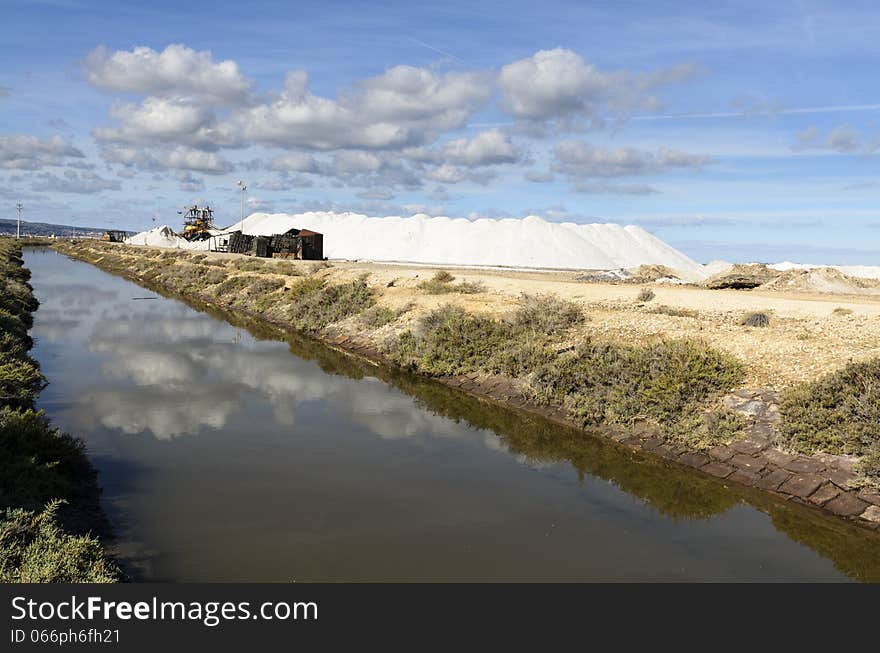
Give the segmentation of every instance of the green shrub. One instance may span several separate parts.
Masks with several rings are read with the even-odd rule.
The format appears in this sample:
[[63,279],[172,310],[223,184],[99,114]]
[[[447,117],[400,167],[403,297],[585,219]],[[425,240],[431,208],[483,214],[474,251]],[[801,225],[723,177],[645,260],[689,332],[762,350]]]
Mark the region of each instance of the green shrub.
[[[742,422],[728,411],[700,414],[707,400],[733,388],[742,380],[742,369],[738,361],[695,340],[669,340],[637,346],[585,341],[573,350],[559,351],[545,331],[560,327],[558,323],[545,324],[529,310],[518,319],[503,322],[471,314],[458,307],[445,305],[420,318],[415,329],[403,333],[389,346],[389,357],[398,364],[431,375],[458,375],[476,372],[505,375],[523,380],[536,401],[561,405],[582,428],[608,423],[632,424],[637,420],[646,419],[661,425],[670,438],[692,442],[699,448],[730,439],[742,429]],[[576,319],[572,312],[562,325]]]
[[448,283],[454,281],[455,277],[447,271],[442,270],[435,273],[432,280],[439,283]]
[[291,262],[276,263],[272,271],[274,273],[289,276],[303,276],[304,272],[299,266]]
[[216,291],[220,296],[224,296],[238,294],[252,284],[253,277],[246,275],[238,275],[229,277],[216,286]]
[[508,317],[507,321],[515,330],[524,331],[533,331],[545,334],[552,334],[567,329],[583,322],[585,317],[580,307],[573,302],[561,299],[553,294],[540,294],[534,295],[522,294],[518,302],[518,308]]
[[637,301],[643,303],[648,302],[654,299],[655,295],[654,291],[649,288],[641,288],[637,296]]
[[82,442],[52,427],[41,412],[30,410],[14,410],[7,407],[0,410],[0,458],[4,462],[0,470],[0,508],[11,507],[37,508],[54,498],[72,499],[74,490],[84,478],[91,478],[93,473],[86,459]]
[[880,444],[874,446],[859,460],[858,469],[865,477],[875,485],[880,485]]
[[460,374],[479,370],[487,366],[494,355],[507,341],[506,329],[502,324],[494,320],[470,314],[458,307],[445,305],[422,317],[417,325],[417,335],[409,331],[402,335],[392,353],[394,360],[400,365],[416,369],[424,373],[438,376]]
[[642,417],[661,423],[674,421],[714,394],[731,389],[742,379],[742,369],[736,360],[699,342],[690,340],[667,340],[646,345],[630,346],[588,341],[582,344],[572,353],[563,355],[534,372],[533,381],[539,398],[562,403],[584,427],[607,422],[630,424]]
[[230,261],[229,266],[241,272],[263,272],[267,271],[267,263],[259,259],[250,257],[238,258]]
[[228,278],[229,274],[225,269],[223,269],[217,267],[213,267],[203,271],[203,283],[206,285],[214,285],[222,282]]
[[745,421],[741,415],[729,409],[724,408],[706,412],[695,407],[688,411],[679,419],[668,422],[665,433],[668,438],[692,449],[701,450],[706,450],[719,445],[726,445],[739,438],[745,427]]
[[770,320],[769,314],[765,312],[752,312],[744,315],[740,321],[740,325],[744,326],[761,328],[769,326]]
[[314,274],[322,270],[333,268],[332,264],[326,261],[319,261],[312,263],[309,267],[309,274]]
[[393,322],[413,308],[414,304],[410,302],[403,306],[397,309],[392,309],[388,307],[377,305],[365,311],[361,314],[361,321],[367,326],[373,328],[379,328]]
[[800,384],[783,393],[780,404],[780,420],[777,430],[780,441],[791,449],[808,454],[819,452],[865,456],[875,454],[880,442],[880,358],[867,361],[852,363],[813,382]]
[[14,314],[6,310],[0,309],[0,332],[6,332],[11,334],[17,338],[24,339],[27,335],[28,327],[20,316]]
[[847,316],[853,314],[853,311],[850,309],[842,307],[837,307],[832,311],[834,315],[843,316]]
[[45,387],[45,379],[40,370],[38,364],[28,356],[22,354],[20,349],[7,352],[0,352],[0,407],[9,406],[22,407],[26,408],[32,406],[37,394]]
[[664,305],[659,305],[650,310],[649,312],[655,314],[662,314],[670,316],[695,318],[699,315],[697,311],[676,307],[672,307]]
[[0,583],[111,583],[120,580],[121,573],[114,563],[107,559],[100,544],[94,537],[69,535],[60,529],[55,519],[60,502],[53,501],[40,513],[18,509],[8,509],[0,514]]
[[436,295],[453,293],[468,294],[474,294],[484,292],[486,287],[480,282],[461,282],[457,284],[451,283],[456,277],[445,271],[438,271],[431,279],[422,282],[418,284],[418,288],[431,295]]
[[288,293],[288,316],[294,327],[302,331],[314,333],[333,323],[362,312],[372,306],[375,302],[374,292],[370,289],[364,276],[354,281],[328,286],[323,279],[316,277],[307,277],[293,285]]

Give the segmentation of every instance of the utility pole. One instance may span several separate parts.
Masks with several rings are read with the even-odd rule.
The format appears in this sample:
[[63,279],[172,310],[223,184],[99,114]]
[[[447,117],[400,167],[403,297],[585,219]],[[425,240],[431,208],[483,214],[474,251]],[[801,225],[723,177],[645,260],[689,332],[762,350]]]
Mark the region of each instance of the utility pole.
[[244,195],[247,188],[243,181],[239,180],[236,185],[240,188],[241,194],[241,199],[240,222],[240,230],[243,230],[243,223],[244,201]]
[[20,202],[16,205],[18,217],[17,222],[17,233],[16,238],[20,240],[20,231],[21,215],[21,211],[23,206]]

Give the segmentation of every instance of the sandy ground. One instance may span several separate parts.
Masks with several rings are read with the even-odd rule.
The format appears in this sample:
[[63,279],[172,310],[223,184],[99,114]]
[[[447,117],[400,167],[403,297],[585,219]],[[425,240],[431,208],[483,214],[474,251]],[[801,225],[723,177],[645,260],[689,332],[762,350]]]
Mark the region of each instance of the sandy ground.
[[[876,295],[841,295],[786,291],[738,290],[709,290],[691,286],[650,284],[656,298],[644,304],[635,300],[642,286],[577,281],[578,273],[565,271],[529,271],[421,266],[362,262],[334,261],[321,274],[340,281],[368,273],[370,282],[383,291],[378,303],[394,308],[413,302],[416,308],[406,314],[403,323],[411,322],[425,312],[445,303],[454,303],[469,310],[499,317],[513,309],[520,293],[553,293],[581,304],[590,318],[583,328],[585,333],[622,342],[641,342],[660,337],[696,337],[737,356],[746,365],[746,386],[780,389],[800,381],[814,379],[851,361],[880,356],[880,297]],[[482,281],[487,292],[471,295],[451,294],[428,296],[416,286],[440,269],[448,269],[460,281]],[[739,325],[744,312],[766,311],[771,314],[770,327],[750,328]],[[678,317],[652,312],[662,306],[696,311],[696,317]],[[834,314],[836,307],[850,310],[851,314]],[[237,255],[209,254],[213,257],[231,257]],[[313,263],[296,261],[298,265],[309,266]],[[355,332],[356,322],[347,326]]]

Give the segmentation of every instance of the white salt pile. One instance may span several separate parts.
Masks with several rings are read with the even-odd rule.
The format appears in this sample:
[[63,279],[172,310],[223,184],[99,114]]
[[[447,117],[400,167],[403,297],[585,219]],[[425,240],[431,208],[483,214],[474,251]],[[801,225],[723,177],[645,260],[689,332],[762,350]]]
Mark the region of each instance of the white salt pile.
[[604,270],[636,267],[646,264],[664,265],[676,271],[683,278],[696,281],[706,277],[702,266],[639,227],[602,224],[553,223],[536,216],[519,219],[480,219],[475,221],[418,215],[411,217],[373,217],[352,213],[309,212],[298,214],[276,214],[256,213],[230,226],[230,230],[242,229],[246,235],[271,235],[285,232],[293,228],[312,230],[323,234],[324,255],[331,258],[471,266],[500,266],[522,268],[585,269]]
[[191,242],[175,234],[173,230],[167,225],[164,225],[136,234],[124,240],[125,244],[157,247],[162,247],[193,250],[208,250],[208,241],[203,241]]
[[768,267],[782,272],[786,272],[792,270],[810,270],[816,268],[831,268],[837,270],[850,277],[870,279],[880,279],[880,266],[850,265],[830,265],[808,264],[800,264],[787,261],[773,264]]

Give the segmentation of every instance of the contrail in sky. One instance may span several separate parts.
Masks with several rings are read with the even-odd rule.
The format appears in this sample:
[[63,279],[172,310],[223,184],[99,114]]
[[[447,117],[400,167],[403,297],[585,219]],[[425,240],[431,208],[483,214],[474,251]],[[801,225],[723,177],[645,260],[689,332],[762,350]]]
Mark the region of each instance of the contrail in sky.
[[823,113],[852,112],[880,110],[880,104],[863,104],[861,105],[843,105],[816,107],[795,108],[752,111],[740,111],[682,114],[662,114],[634,116],[631,120],[670,120],[728,118],[738,118],[759,115],[771,116],[780,115],[812,114]]

